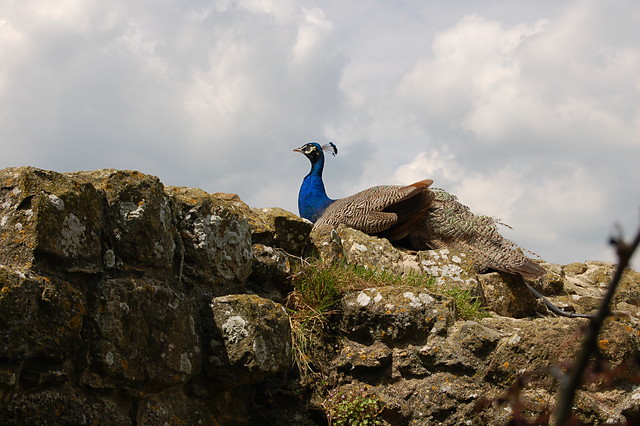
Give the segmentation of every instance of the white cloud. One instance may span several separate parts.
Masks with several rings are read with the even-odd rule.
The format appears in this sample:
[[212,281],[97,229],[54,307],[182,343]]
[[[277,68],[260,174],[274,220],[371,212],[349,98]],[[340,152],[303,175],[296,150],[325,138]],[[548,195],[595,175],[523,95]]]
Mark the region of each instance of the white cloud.
[[[400,166],[396,172],[396,180],[408,183],[429,177],[436,179],[433,186],[443,188],[457,196],[460,202],[468,206],[477,214],[489,215],[511,226],[512,230],[503,227],[502,232],[526,248],[544,256],[557,250],[565,250],[568,262],[584,260],[576,257],[581,255],[590,227],[595,226],[601,234],[600,243],[604,241],[613,218],[602,220],[607,217],[607,206],[612,201],[605,184],[579,166],[569,163],[560,165],[547,176],[543,175],[537,179],[526,171],[507,165],[490,173],[475,172],[456,162],[453,156],[434,151],[429,153],[422,152],[410,163]],[[605,252],[603,244],[602,250],[595,250],[602,256]]]
[[292,53],[292,61],[294,65],[303,66],[310,63],[314,64],[325,59],[321,56],[326,52],[327,35],[331,32],[333,26],[331,22],[327,20],[322,10],[317,8],[307,9],[303,9],[303,20],[298,29],[296,41]]
[[[107,10],[98,2],[65,2],[54,5],[43,1],[21,6],[0,27],[2,55],[12,60],[0,64],[0,90],[4,88],[0,119],[4,140],[12,140],[12,154],[7,164],[25,163],[61,170],[104,167],[137,168],[160,175],[167,183],[199,185],[217,176],[220,182],[243,180],[229,175],[246,169],[245,181],[255,179],[256,174],[266,174],[277,157],[272,147],[289,148],[311,134],[322,137],[322,124],[336,103],[342,59],[331,38],[331,23],[318,8],[302,9],[293,1],[208,3],[200,2],[192,4],[111,2]],[[265,170],[252,166],[264,158]],[[242,186],[226,190],[242,192]]]
[[[640,182],[638,131],[640,108],[638,86],[640,45],[628,39],[630,33],[640,36],[630,17],[637,16],[640,9],[627,2],[614,2],[610,8],[599,2],[572,2],[556,16],[533,15],[529,21],[510,25],[476,14],[464,16],[455,24],[434,34],[430,52],[418,58],[389,91],[348,93],[355,115],[362,115],[338,129],[344,138],[368,140],[380,162],[363,166],[362,174],[374,183],[376,174],[396,183],[432,178],[478,212],[499,217],[517,228],[509,233],[515,240],[548,258],[566,262],[601,256],[610,224],[619,219],[629,227],[636,226],[640,190],[630,182]],[[387,152],[384,145],[394,146],[394,154]],[[388,170],[392,163],[397,171]]]
[[493,173],[487,174],[470,171],[457,162],[453,156],[437,151],[419,153],[413,161],[398,168],[395,175],[397,181],[410,183],[427,178],[434,179],[433,187],[445,189],[458,197],[460,202],[470,207],[474,212],[499,218],[506,223],[510,223],[518,218],[518,205],[523,195],[522,175],[516,170],[509,166],[498,169]]
[[250,205],[278,205],[295,211],[298,185],[308,168],[306,160],[290,150],[309,140],[334,140],[341,154],[327,163],[325,180],[329,194],[337,198],[375,184],[402,183],[431,177],[477,211],[498,217],[515,226],[513,240],[554,261],[570,261],[601,256],[603,236],[617,218],[628,228],[636,226],[640,187],[638,131],[640,127],[640,6],[631,0],[553,2],[541,1],[532,6],[500,0],[484,2],[372,2],[365,4],[330,1],[189,0],[184,2],[37,0],[11,3],[0,19],[0,167],[27,164],[61,171],[109,167],[135,169],[158,175],[166,184],[197,186],[209,191],[238,192]]

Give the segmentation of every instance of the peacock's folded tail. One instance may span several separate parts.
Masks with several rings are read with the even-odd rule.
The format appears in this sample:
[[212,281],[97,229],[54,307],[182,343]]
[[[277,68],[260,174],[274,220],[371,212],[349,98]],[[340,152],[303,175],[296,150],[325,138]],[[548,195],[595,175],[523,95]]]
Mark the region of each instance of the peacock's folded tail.
[[456,197],[444,191],[436,189],[432,191],[435,196],[435,201],[426,218],[415,232],[415,238],[429,248],[452,248],[466,253],[472,257],[477,268],[481,272],[489,270],[495,270],[520,275],[528,279],[536,279],[545,274],[545,270],[535,262],[523,254],[520,248],[515,244],[501,235],[493,218],[486,216],[476,215],[466,206],[457,201]]
[[433,181],[425,180],[406,186],[388,185],[372,187],[348,197],[337,200],[327,207],[320,219],[316,222],[316,226],[343,224],[366,233],[378,235],[394,241],[404,238],[412,231],[416,224],[425,219],[433,202],[434,197],[429,187]]

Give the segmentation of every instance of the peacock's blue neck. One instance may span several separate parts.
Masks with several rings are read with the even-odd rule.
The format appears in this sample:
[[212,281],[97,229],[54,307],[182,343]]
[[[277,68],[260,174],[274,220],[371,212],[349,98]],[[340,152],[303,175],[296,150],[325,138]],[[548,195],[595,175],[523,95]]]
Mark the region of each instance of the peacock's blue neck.
[[310,173],[304,179],[299,192],[298,203],[300,216],[314,222],[319,218],[327,207],[334,201],[327,196],[322,178],[322,174],[324,163],[324,158],[320,157],[312,166]]

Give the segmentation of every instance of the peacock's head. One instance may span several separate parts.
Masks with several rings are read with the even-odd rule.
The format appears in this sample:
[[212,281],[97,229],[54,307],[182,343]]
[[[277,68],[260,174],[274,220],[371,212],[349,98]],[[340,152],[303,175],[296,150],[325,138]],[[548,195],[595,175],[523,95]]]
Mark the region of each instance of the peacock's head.
[[293,150],[293,151],[302,153],[310,160],[312,164],[315,164],[318,160],[324,156],[323,151],[336,155],[338,151],[336,146],[334,143],[330,142],[324,145],[321,145],[315,142],[311,142],[305,144],[302,146]]

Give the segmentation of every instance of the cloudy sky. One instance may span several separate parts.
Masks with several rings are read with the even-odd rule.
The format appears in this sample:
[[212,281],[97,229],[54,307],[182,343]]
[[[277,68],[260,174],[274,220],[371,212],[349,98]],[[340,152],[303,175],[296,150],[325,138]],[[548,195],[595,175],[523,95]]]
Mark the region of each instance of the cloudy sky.
[[291,150],[308,141],[334,141],[341,152],[324,168],[328,195],[337,198],[377,184],[400,184],[430,178],[479,213],[495,216],[514,227],[504,234],[547,260],[558,263],[614,258],[606,242],[619,223],[630,238],[640,220],[640,4],[635,0],[568,1],[466,0],[325,1],[297,0],[55,0],[0,0],[0,167],[27,165],[64,172],[103,168],[133,169],[158,176],[167,185],[198,187],[210,192],[236,192],[253,207],[279,206],[295,212],[298,187],[309,166],[305,158]]

